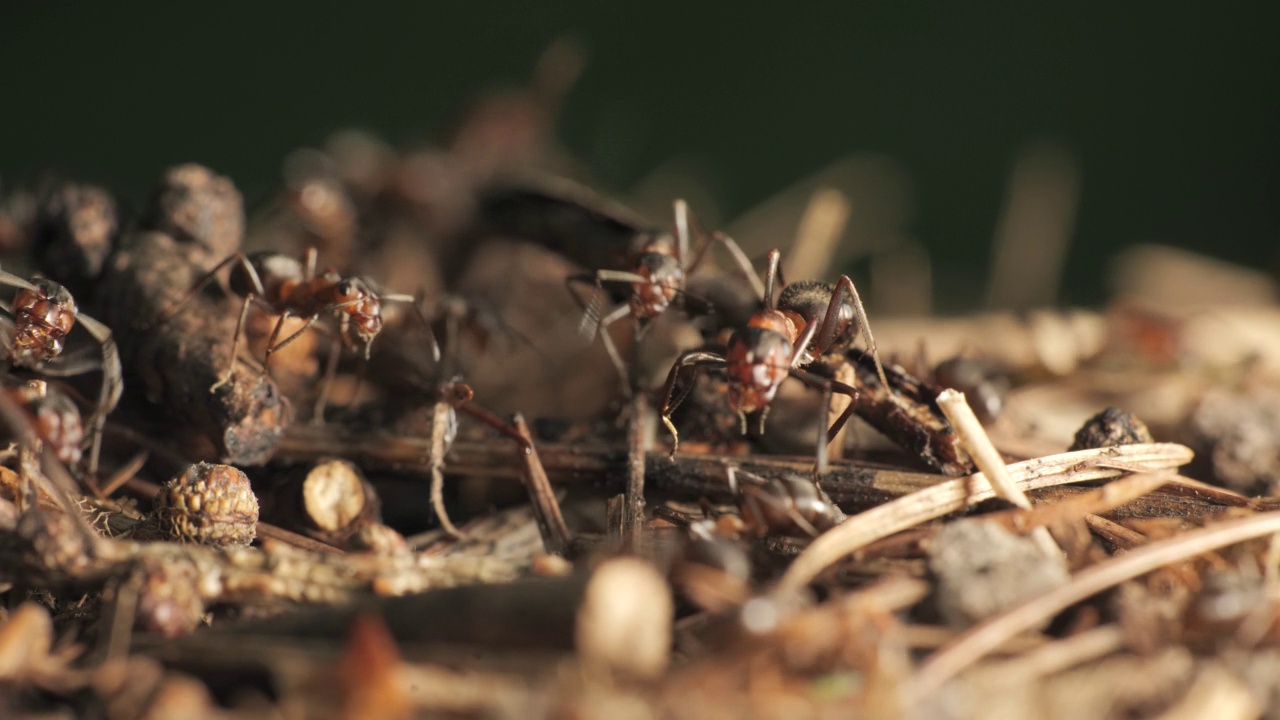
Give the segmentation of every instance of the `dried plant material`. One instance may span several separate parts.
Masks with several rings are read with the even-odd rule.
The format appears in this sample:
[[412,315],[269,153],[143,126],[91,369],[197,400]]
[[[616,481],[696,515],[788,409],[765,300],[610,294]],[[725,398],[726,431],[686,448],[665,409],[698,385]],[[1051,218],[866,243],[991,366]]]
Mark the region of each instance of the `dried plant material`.
[[258,501],[245,474],[236,468],[225,465],[198,463],[171,479],[161,490],[155,501],[155,517],[162,530],[174,539],[216,546],[249,545],[255,537],[258,520]]
[[942,617],[952,627],[965,628],[1030,598],[1067,583],[1069,576],[1063,554],[1045,555],[1037,544],[1012,534],[998,525],[977,519],[951,522],[929,542],[929,567],[937,579],[935,603]]
[[[1029,499],[1013,482],[1003,460],[965,399],[964,394],[953,389],[947,389],[938,394],[937,404],[951,424],[966,450],[991,484],[997,495],[1017,507],[1025,510],[1031,507]],[[1035,528],[1032,532],[1032,538],[1047,558],[1054,558],[1061,552],[1045,528]]]
[[146,227],[169,235],[179,242],[197,245],[210,259],[217,260],[230,255],[239,249],[244,230],[243,198],[231,180],[201,165],[190,163],[173,167],[166,171],[159,186],[155,191],[147,214]]
[[1000,682],[1008,684],[1034,681],[1045,676],[1056,674],[1070,668],[1114,653],[1125,647],[1125,634],[1116,625],[1105,625],[1029,650],[1012,659],[990,663],[982,667],[982,671],[998,678]]
[[[872,542],[995,496],[994,491],[981,472],[967,477],[944,481],[856,515],[816,539],[789,567],[778,584],[781,591],[793,591],[807,584],[829,565]],[[1105,462],[1116,460],[1152,471],[1176,467],[1191,461],[1192,455],[1189,449],[1175,444],[1151,444],[1083,451],[1035,459],[1008,466],[1009,476],[1024,491],[1061,484],[1082,482],[1116,476],[1123,472],[1106,467]]]
[[1028,509],[1017,509],[990,513],[982,517],[984,521],[998,523],[1013,531],[1023,533],[1039,526],[1052,526],[1082,517],[1105,513],[1151,493],[1172,481],[1172,474],[1150,473],[1139,473],[1111,481],[1099,488],[1051,502],[1040,503]]
[[671,640],[671,625],[674,613],[670,589],[665,581],[649,563],[635,558],[620,557],[607,561],[595,570],[587,586],[577,617],[575,644],[585,666],[613,673],[625,678],[652,679],[661,674],[668,664]]
[[1072,604],[1124,581],[1178,561],[1234,544],[1280,531],[1280,512],[1271,512],[1231,521],[1184,533],[1171,539],[1155,542],[1092,566],[1076,574],[1070,583],[1026,602],[973,628],[954,643],[930,657],[917,673],[913,686],[917,692],[930,692],[999,645],[1009,637],[1038,625]]
[[560,509],[559,503],[533,442],[533,438],[522,415],[517,413],[513,419],[513,428],[527,446],[524,450],[524,458],[522,478],[530,497],[531,504],[546,551],[554,556],[564,554],[568,548],[571,538]]

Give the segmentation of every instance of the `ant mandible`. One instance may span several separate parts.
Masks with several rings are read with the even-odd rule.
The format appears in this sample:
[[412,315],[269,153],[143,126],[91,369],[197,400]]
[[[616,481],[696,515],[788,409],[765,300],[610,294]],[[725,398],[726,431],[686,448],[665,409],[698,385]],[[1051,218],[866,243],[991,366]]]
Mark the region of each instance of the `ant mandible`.
[[[684,199],[676,199],[674,203],[675,234],[661,233],[651,236],[632,253],[628,261],[629,270],[599,270],[591,274],[570,276],[566,281],[572,296],[582,305],[581,299],[572,289],[573,284],[594,284],[595,292],[589,305],[584,305],[585,312],[580,329],[585,336],[598,335],[621,379],[625,396],[631,397],[632,385],[627,367],[608,332],[608,326],[629,316],[635,320],[637,338],[641,335],[649,322],[661,315],[684,293],[687,279],[702,264],[714,244],[722,244],[730,254],[738,268],[752,285],[758,297],[763,295],[765,290],[745,254],[734,240],[722,232],[705,233]],[[628,301],[603,317],[598,314],[604,283],[625,283],[629,285]],[[691,226],[696,229],[703,242],[695,252],[690,251]]]
[[[210,393],[230,382],[233,376],[244,324],[251,305],[256,304],[269,313],[279,317],[269,337],[263,363],[263,374],[268,374],[271,356],[293,342],[323,316],[331,314],[339,320],[339,336],[347,346],[360,346],[367,360],[372,342],[383,329],[382,304],[390,302],[415,302],[413,295],[381,294],[372,280],[361,277],[344,277],[332,270],[316,274],[317,253],[313,247],[306,251],[303,261],[278,252],[236,253],[223,260],[198,281],[171,314],[193,295],[209,283],[223,267],[234,263],[228,281],[230,291],[243,299],[232,348],[231,363],[223,377],[210,388]],[[306,318],[303,326],[283,339],[279,337],[285,322],[290,317]]]
[[746,326],[733,332],[723,354],[702,350],[692,350],[681,354],[672,366],[664,387],[660,416],[673,437],[672,456],[678,451],[679,435],[670,417],[687,392],[674,399],[675,386],[681,371],[688,366],[725,366],[728,382],[728,400],[741,419],[744,433],[747,413],[760,412],[761,426],[768,408],[783,380],[790,376],[824,393],[822,409],[824,426],[832,392],[849,395],[851,403],[818,440],[816,471],[826,472],[827,447],[854,412],[857,390],[851,386],[801,369],[830,350],[852,344],[859,334],[864,334],[884,387],[890,387],[880,362],[865,310],[852,280],[845,274],[833,285],[818,281],[805,281],[788,284],[775,302],[773,297],[779,271],[780,253],[777,249],[769,251],[764,296],[765,307],[754,315]]
[[[5,355],[13,366],[30,368],[52,377],[67,377],[98,369],[103,373],[98,402],[89,423],[91,442],[87,473],[91,478],[97,474],[105,417],[116,407],[123,390],[123,374],[118,350],[111,331],[105,324],[79,311],[72,295],[65,287],[49,279],[37,277],[29,281],[6,271],[0,271],[0,284],[18,288],[11,304],[0,305],[13,318],[4,320],[4,331],[0,336]],[[101,345],[101,362],[61,356],[67,336],[77,322]]]

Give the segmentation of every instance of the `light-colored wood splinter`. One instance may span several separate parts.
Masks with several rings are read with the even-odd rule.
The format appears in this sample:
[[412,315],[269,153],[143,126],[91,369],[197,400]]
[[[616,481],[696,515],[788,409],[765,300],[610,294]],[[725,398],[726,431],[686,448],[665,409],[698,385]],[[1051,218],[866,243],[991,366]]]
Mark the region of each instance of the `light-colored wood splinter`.
[[[952,389],[945,389],[937,396],[937,404],[959,437],[963,446],[980,470],[989,481],[997,496],[1024,510],[1030,510],[1032,506],[1024,492],[1013,482],[1003,459],[995,448],[967,401],[963,393]],[[1062,554],[1046,528],[1039,526],[1029,534],[1046,558]]]

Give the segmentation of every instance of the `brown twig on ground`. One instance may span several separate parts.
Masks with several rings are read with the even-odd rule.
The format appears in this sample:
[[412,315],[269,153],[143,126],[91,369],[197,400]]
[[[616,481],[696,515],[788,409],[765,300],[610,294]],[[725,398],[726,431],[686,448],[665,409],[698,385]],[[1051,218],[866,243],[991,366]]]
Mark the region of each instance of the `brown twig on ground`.
[[638,393],[631,399],[628,433],[628,467],[625,493],[624,532],[624,545],[634,551],[638,550],[644,523],[645,500],[644,496],[645,486],[646,426],[648,411],[648,404],[644,394]]
[[527,448],[524,452],[524,471],[521,475],[527,490],[545,549],[552,554],[563,555],[569,546],[570,536],[553,489],[541,462],[531,434],[523,416],[517,413],[513,418],[512,425],[516,431],[527,444]]

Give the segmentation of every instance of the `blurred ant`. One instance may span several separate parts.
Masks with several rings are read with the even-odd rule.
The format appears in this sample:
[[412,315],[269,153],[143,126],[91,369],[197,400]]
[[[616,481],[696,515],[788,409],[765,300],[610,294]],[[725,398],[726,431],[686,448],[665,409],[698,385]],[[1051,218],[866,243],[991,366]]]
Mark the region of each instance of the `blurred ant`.
[[[105,417],[117,406],[123,390],[122,369],[118,350],[111,331],[105,324],[79,311],[71,294],[61,285],[49,279],[37,277],[30,281],[0,270],[0,283],[19,289],[11,303],[0,305],[13,319],[0,318],[0,343],[9,362],[16,367],[27,367],[52,377],[67,377],[99,369],[103,375],[98,402],[88,424],[92,438],[86,474],[92,478],[97,472]],[[67,336],[77,322],[101,345],[101,361],[61,355]]]
[[[630,398],[632,389],[629,372],[608,332],[608,326],[628,316],[635,321],[637,338],[642,335],[649,322],[661,315],[685,292],[686,282],[708,256],[713,244],[722,244],[755,290],[757,297],[764,295],[764,289],[745,254],[734,240],[722,232],[705,233],[683,198],[674,201],[675,234],[663,233],[651,236],[628,259],[629,270],[598,270],[592,274],[571,276],[565,280],[571,295],[582,305],[581,299],[572,289],[573,284],[593,284],[595,288],[591,302],[584,306],[585,313],[579,330],[586,336],[599,336],[622,381],[624,394]],[[627,302],[601,318],[599,304],[603,300],[603,283],[625,283],[629,285]],[[690,249],[690,232],[691,222],[702,239],[700,247],[692,255]]]
[[884,387],[890,387],[880,362],[865,310],[852,280],[845,274],[833,285],[818,281],[795,282],[785,286],[775,304],[773,297],[779,271],[780,253],[776,249],[769,252],[764,294],[765,307],[731,335],[723,354],[704,350],[687,351],[678,357],[671,369],[664,387],[660,416],[673,437],[672,456],[678,450],[679,436],[670,416],[690,390],[675,398],[675,385],[684,367],[704,365],[725,366],[727,375],[729,403],[738,414],[745,433],[747,413],[759,412],[762,430],[768,408],[783,380],[790,376],[824,393],[822,409],[824,426],[832,392],[848,395],[852,401],[818,441],[816,471],[826,472],[827,446],[837,435],[854,411],[857,391],[854,387],[801,369],[829,351],[851,345],[860,333],[864,335]]
[[846,516],[813,479],[784,475],[774,478],[768,478],[728,465],[725,471],[730,488],[739,499],[739,507],[746,530],[757,536],[773,534],[814,537],[845,520]]
[[[323,316],[331,314],[339,321],[339,338],[349,347],[360,345],[367,360],[372,343],[383,328],[382,304],[392,302],[416,303],[413,296],[381,293],[371,279],[360,277],[344,277],[331,269],[317,275],[315,248],[306,250],[303,261],[278,252],[236,253],[223,260],[195,284],[186,297],[171,311],[170,316],[189,298],[209,283],[223,267],[234,263],[228,279],[228,290],[243,299],[232,348],[231,363],[223,377],[210,388],[210,393],[232,380],[244,324],[251,305],[255,304],[279,318],[269,337],[263,363],[263,374],[268,374],[271,356],[293,342]],[[303,326],[283,339],[278,339],[285,322],[290,317],[306,318]]]
[[1009,378],[990,363],[958,355],[941,362],[932,369],[933,383],[943,388],[952,388],[964,393],[975,414],[983,425],[993,424],[1002,412],[1006,396],[1011,388]]
[[43,380],[36,379],[17,385],[4,387],[2,391],[30,417],[35,436],[50,449],[60,462],[69,467],[77,466],[82,458],[85,433],[81,415],[75,404],[67,395],[52,388]]

